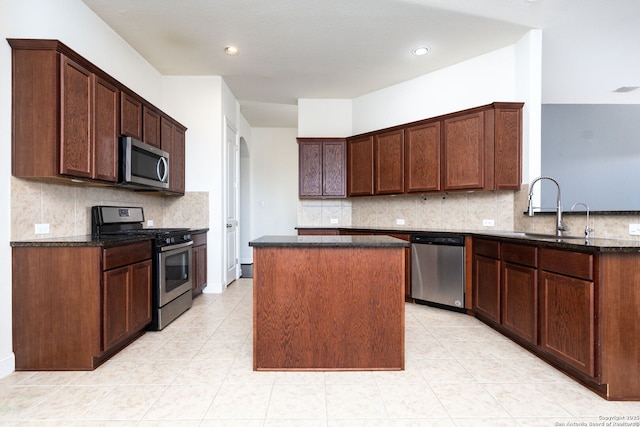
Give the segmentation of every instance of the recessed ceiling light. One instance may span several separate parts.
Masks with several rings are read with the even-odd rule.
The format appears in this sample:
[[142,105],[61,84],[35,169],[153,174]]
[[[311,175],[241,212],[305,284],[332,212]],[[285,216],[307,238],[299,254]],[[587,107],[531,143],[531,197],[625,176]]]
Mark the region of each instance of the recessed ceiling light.
[[430,50],[430,48],[426,46],[419,46],[421,47],[417,47],[412,50],[413,55],[420,56],[422,56],[428,54]]
[[638,86],[624,86],[616,89],[612,92],[624,93],[633,91],[639,88]]
[[237,48],[233,46],[227,46],[224,48],[224,52],[229,55],[237,55],[239,52]]

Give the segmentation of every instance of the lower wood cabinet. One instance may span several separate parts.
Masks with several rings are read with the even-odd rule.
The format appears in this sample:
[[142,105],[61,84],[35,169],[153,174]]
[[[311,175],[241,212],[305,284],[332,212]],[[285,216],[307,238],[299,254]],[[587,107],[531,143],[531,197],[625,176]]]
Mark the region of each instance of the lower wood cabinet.
[[508,243],[501,243],[501,274],[501,322],[504,328],[510,331],[516,336],[534,345],[538,343],[538,293],[537,248],[533,246]]
[[579,253],[548,249],[541,249],[540,260],[540,276],[539,280],[540,292],[540,348],[555,358],[592,377],[597,375],[595,362],[596,354],[596,296],[595,292],[596,286],[593,275],[593,254]]
[[192,296],[194,297],[201,294],[207,283],[207,232],[192,233],[193,245],[193,254],[192,259],[193,263],[192,282]]
[[492,322],[500,323],[500,276],[501,272],[500,267],[500,245],[497,241],[478,239],[474,239],[473,244],[473,305],[475,312]]
[[97,246],[13,246],[12,251],[12,304],[13,346],[16,370],[92,370],[139,336],[151,319],[151,241],[144,241],[116,247],[104,248]]
[[103,293],[102,297],[103,307],[103,351],[111,348],[132,334],[140,330],[150,323],[152,318],[151,307],[151,280],[152,272],[151,259],[103,272]]

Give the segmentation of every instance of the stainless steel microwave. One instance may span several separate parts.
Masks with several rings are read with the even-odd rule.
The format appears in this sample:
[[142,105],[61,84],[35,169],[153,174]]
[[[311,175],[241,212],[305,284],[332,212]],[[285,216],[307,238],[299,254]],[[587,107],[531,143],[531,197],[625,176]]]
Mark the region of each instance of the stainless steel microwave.
[[140,189],[165,189],[169,187],[169,153],[131,137],[120,137],[120,159],[119,184],[126,187]]

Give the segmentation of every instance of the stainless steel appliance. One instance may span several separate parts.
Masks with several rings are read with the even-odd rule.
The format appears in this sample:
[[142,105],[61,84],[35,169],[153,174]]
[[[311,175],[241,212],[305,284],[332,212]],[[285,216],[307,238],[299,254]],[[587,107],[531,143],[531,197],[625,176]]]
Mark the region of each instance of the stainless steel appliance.
[[148,330],[161,330],[192,306],[192,240],[188,228],[143,228],[144,218],[143,208],[136,207],[92,206],[92,233],[94,237],[101,239],[132,237],[148,236],[152,243],[153,250],[152,315],[152,322]]
[[169,187],[169,154],[160,149],[130,137],[121,137],[120,144],[120,153],[119,184],[126,187],[146,190],[151,189],[163,189]]
[[431,305],[458,311],[464,312],[465,276],[465,259],[464,236],[460,235],[444,233],[431,233],[427,234],[413,234],[411,240],[412,244],[411,283],[411,295],[418,303],[422,302]]

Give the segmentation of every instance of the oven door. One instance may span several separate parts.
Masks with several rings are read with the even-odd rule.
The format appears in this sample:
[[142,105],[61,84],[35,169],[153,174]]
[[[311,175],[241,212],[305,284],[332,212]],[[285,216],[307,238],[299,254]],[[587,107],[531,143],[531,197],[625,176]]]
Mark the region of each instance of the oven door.
[[191,292],[192,284],[192,242],[183,243],[159,248],[157,256],[158,280],[160,308],[186,292]]

